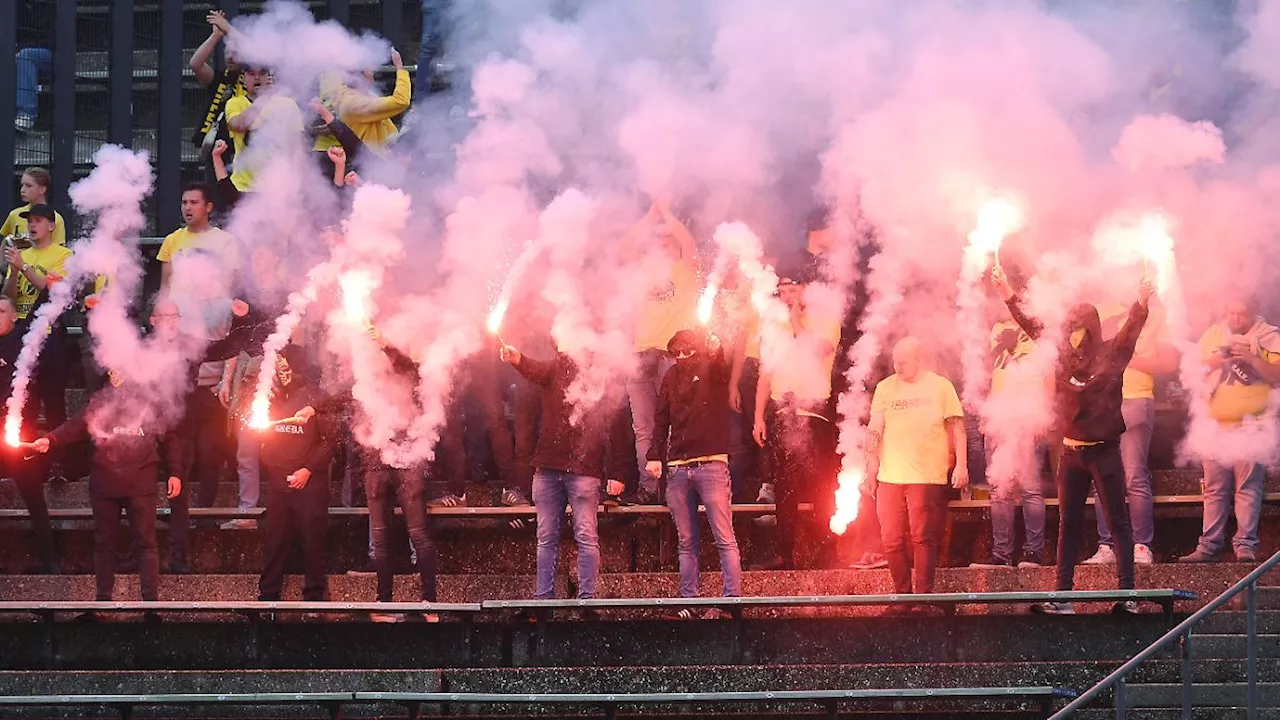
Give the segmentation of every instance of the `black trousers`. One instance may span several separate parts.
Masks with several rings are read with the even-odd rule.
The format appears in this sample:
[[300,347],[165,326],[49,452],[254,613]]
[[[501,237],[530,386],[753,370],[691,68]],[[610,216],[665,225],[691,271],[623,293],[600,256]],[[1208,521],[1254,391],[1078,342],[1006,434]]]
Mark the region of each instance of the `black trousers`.
[[[3,447],[0,451],[0,461],[5,467],[5,475],[13,478],[29,515],[36,555],[46,571],[51,570],[56,561],[49,510],[44,490],[44,464],[40,455],[27,460],[21,451]],[[38,434],[35,425],[24,421],[20,436],[23,441],[32,441]]]
[[934,484],[905,484],[877,483],[876,509],[882,534],[883,550],[886,557],[896,593],[933,593],[935,572],[939,554],[940,539],[946,506],[947,486]]
[[380,465],[369,470],[366,476],[366,488],[375,567],[377,574],[377,602],[392,602],[394,574],[388,538],[396,500],[402,509],[410,542],[416,552],[421,590],[421,599],[430,602],[436,601],[437,553],[433,538],[431,523],[426,511],[425,484],[422,470],[396,469]]
[[783,407],[771,401],[765,415],[767,430],[766,449],[774,482],[777,525],[776,544],[778,555],[785,561],[795,564],[795,551],[800,522],[798,504],[802,492],[814,503],[814,534],[819,560],[835,546],[827,524],[834,510],[835,472],[833,461],[833,427],[825,419],[797,413],[794,407]]
[[1078,555],[1084,512],[1091,485],[1097,491],[1098,511],[1106,514],[1113,536],[1119,589],[1135,588],[1134,551],[1133,535],[1127,505],[1127,484],[1117,440],[1096,445],[1080,447],[1064,446],[1056,474],[1059,501],[1060,525],[1057,554],[1058,575],[1057,590],[1073,590],[1074,571]]
[[[314,472],[306,487],[301,490],[287,490],[267,489],[266,506],[263,517],[265,566],[259,582],[259,601],[280,601],[288,561],[294,548],[300,545],[304,556],[304,574],[303,599],[307,601],[324,601],[327,596],[325,541],[328,518],[328,470]],[[279,488],[284,478],[269,472],[263,476],[263,484],[268,488]]]
[[116,553],[121,511],[126,513],[132,536],[132,544],[137,555],[142,601],[158,600],[159,558],[156,537],[156,503],[154,494],[144,496],[109,498],[92,497],[91,503],[94,519],[94,564],[96,584],[96,600],[108,601],[113,599],[116,562]]
[[[66,390],[70,365],[68,340],[65,329],[58,325],[51,333],[38,359],[33,391],[30,395],[22,411],[24,427],[38,428],[42,408],[45,428],[51,430],[63,424],[67,418]],[[35,460],[33,464],[39,467],[38,476],[43,479],[48,476],[49,466],[61,460],[61,448],[56,448]],[[21,329],[25,333],[25,323]]]

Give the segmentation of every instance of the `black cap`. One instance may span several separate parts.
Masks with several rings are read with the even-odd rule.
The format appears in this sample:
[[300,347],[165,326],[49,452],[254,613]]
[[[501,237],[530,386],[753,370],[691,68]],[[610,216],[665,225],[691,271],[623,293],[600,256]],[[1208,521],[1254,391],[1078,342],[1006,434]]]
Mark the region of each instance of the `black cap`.
[[27,219],[33,216],[46,218],[51,222],[56,222],[57,215],[53,208],[45,204],[34,204],[26,211],[20,213],[20,217]]
[[682,329],[673,335],[667,345],[667,350],[670,355],[677,356],[689,351],[697,351],[701,345],[700,337],[693,331],[688,329]]

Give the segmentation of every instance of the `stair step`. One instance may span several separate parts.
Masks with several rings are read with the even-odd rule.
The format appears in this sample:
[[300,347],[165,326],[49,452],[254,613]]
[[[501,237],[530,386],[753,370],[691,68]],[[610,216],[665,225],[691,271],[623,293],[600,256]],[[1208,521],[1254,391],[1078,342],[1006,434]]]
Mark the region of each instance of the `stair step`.
[[[1246,638],[1242,635],[1203,634],[1193,636],[1192,655],[1193,659],[1242,659],[1247,651]],[[1280,634],[1260,634],[1257,639],[1257,658],[1280,658]]]
[[[1193,703],[1197,708],[1215,707],[1238,707],[1247,704],[1247,683],[1216,683],[1212,684],[1192,684]],[[1129,706],[1137,708],[1156,707],[1180,707],[1182,700],[1182,686],[1178,684],[1155,684],[1143,683],[1130,685],[1127,690],[1127,702]],[[1256,689],[1259,706],[1280,708],[1280,683],[1270,682],[1258,682]]]

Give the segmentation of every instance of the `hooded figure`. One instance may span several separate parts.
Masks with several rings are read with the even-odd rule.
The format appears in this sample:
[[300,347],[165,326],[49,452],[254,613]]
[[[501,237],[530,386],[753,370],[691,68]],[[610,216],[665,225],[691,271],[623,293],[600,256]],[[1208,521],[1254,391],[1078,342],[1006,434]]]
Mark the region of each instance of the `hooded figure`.
[[[1148,314],[1148,302],[1153,289],[1146,279],[1123,327],[1111,341],[1103,341],[1099,313],[1093,305],[1079,304],[1071,308],[1063,325],[1064,340],[1060,345],[1055,379],[1055,431],[1063,436],[1063,450],[1056,477],[1061,515],[1057,556],[1057,590],[1072,590],[1086,500],[1091,486],[1096,489],[1100,511],[1106,513],[1113,534],[1119,588],[1134,588],[1134,542],[1126,498],[1127,486],[1118,443],[1125,429],[1122,412],[1124,372],[1135,351],[1136,344]],[[1023,312],[1020,298],[998,266],[991,274],[1014,319],[1032,338],[1038,340],[1045,330],[1042,323]],[[1032,611],[1051,614],[1074,614],[1072,603],[1050,602],[1034,605]],[[1117,602],[1115,612],[1137,613],[1135,601]]]

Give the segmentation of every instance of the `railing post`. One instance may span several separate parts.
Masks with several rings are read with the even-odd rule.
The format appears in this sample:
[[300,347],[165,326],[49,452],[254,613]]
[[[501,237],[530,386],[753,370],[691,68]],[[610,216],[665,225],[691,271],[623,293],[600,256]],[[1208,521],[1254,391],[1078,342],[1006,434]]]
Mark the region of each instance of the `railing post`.
[[1256,580],[1248,585],[1247,592],[1247,672],[1248,692],[1247,716],[1249,720],[1257,720],[1258,715],[1257,694],[1257,648],[1256,589],[1257,585]]
[[1182,702],[1181,717],[1185,720],[1191,720],[1193,716],[1193,686],[1192,645],[1192,632],[1189,628],[1181,637],[1181,662]]
[[1124,676],[1121,676],[1116,683],[1115,688],[1115,699],[1114,697],[1116,716],[1116,720],[1125,720],[1127,715],[1126,700],[1126,680]]

